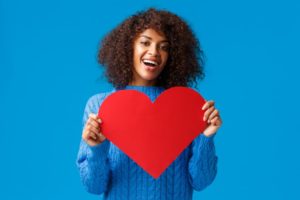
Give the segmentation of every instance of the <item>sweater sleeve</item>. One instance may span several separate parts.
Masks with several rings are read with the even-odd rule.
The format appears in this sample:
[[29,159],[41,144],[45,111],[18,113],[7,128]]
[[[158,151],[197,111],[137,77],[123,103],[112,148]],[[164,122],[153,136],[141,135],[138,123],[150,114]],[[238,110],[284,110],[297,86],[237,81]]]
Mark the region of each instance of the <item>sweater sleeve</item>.
[[[109,150],[110,143],[107,139],[100,144],[95,146],[91,146],[86,143],[82,138],[81,140],[79,150],[76,162],[77,166],[79,170],[81,180],[84,186],[88,192],[96,194],[101,194],[106,191],[109,179],[110,173],[110,168],[107,155]],[[89,99],[86,105],[83,117],[83,127],[84,127],[90,113],[94,113],[97,114],[100,105],[103,101],[105,97],[105,93],[101,93],[101,94],[93,96]]]
[[195,138],[191,145],[191,156],[190,158],[188,167],[189,171],[189,179],[190,183],[195,190],[200,191],[204,189],[209,185],[212,183],[216,176],[217,172],[217,164],[218,158],[215,153],[214,139],[214,135],[210,137],[206,137],[204,134],[200,134],[199,136]]

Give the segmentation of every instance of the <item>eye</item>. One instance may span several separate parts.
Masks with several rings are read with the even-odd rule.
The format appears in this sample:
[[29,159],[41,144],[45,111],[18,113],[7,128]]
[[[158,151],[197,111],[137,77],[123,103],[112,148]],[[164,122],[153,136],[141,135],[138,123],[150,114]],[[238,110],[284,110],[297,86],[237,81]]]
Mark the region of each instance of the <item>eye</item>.
[[150,42],[148,41],[141,41],[140,43],[145,46],[149,46],[150,44]]
[[167,44],[163,44],[159,46],[159,50],[160,49],[164,51],[169,51],[169,45]]

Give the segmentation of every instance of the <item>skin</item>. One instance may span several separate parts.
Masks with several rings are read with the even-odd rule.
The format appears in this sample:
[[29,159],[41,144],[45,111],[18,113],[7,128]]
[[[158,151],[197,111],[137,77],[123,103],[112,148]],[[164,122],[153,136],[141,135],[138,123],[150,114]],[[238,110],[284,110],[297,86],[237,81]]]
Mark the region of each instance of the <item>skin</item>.
[[[145,86],[155,86],[157,78],[165,66],[168,58],[168,52],[169,44],[164,34],[159,33],[152,29],[146,29],[145,31],[138,35],[135,39],[133,43],[133,76],[132,80],[128,85]],[[95,146],[102,143],[106,139],[104,135],[101,134],[101,125],[102,121],[95,113],[91,113],[85,125],[84,129],[82,133],[82,137],[85,142],[91,146]],[[219,112],[215,107],[214,101],[210,100],[203,105],[202,110],[206,110],[204,114],[203,120],[208,122],[208,127],[204,130],[203,134],[207,137],[211,137],[215,134],[222,124],[222,121]],[[141,62],[145,59],[149,59],[158,63],[154,70],[148,70],[145,66],[143,62]]]
[[[146,29],[145,31],[138,35],[133,44],[133,73],[133,80],[128,84],[131,85],[154,86],[157,78],[165,66],[168,58],[169,43],[164,35],[159,33],[152,29]],[[154,69],[156,70],[151,71],[146,69],[144,64],[142,61],[145,59],[151,60],[159,63]]]

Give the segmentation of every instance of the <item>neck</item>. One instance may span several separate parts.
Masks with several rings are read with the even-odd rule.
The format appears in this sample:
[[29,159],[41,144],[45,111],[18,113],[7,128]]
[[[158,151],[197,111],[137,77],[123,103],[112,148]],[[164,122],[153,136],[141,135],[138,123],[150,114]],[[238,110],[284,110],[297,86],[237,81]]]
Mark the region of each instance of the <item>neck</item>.
[[155,80],[150,80],[152,81],[142,81],[144,82],[140,81],[132,81],[127,85],[134,86],[155,86],[156,82]]

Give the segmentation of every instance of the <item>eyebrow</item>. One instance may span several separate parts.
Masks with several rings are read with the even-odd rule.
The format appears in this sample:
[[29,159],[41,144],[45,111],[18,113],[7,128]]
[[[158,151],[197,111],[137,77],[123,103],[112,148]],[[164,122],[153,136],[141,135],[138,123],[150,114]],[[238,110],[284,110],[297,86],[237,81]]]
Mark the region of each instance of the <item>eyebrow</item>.
[[[139,36],[142,37],[144,37],[150,40],[152,40],[152,38],[148,36],[144,35]],[[167,40],[161,40],[163,41],[159,41],[162,42],[170,42]]]

